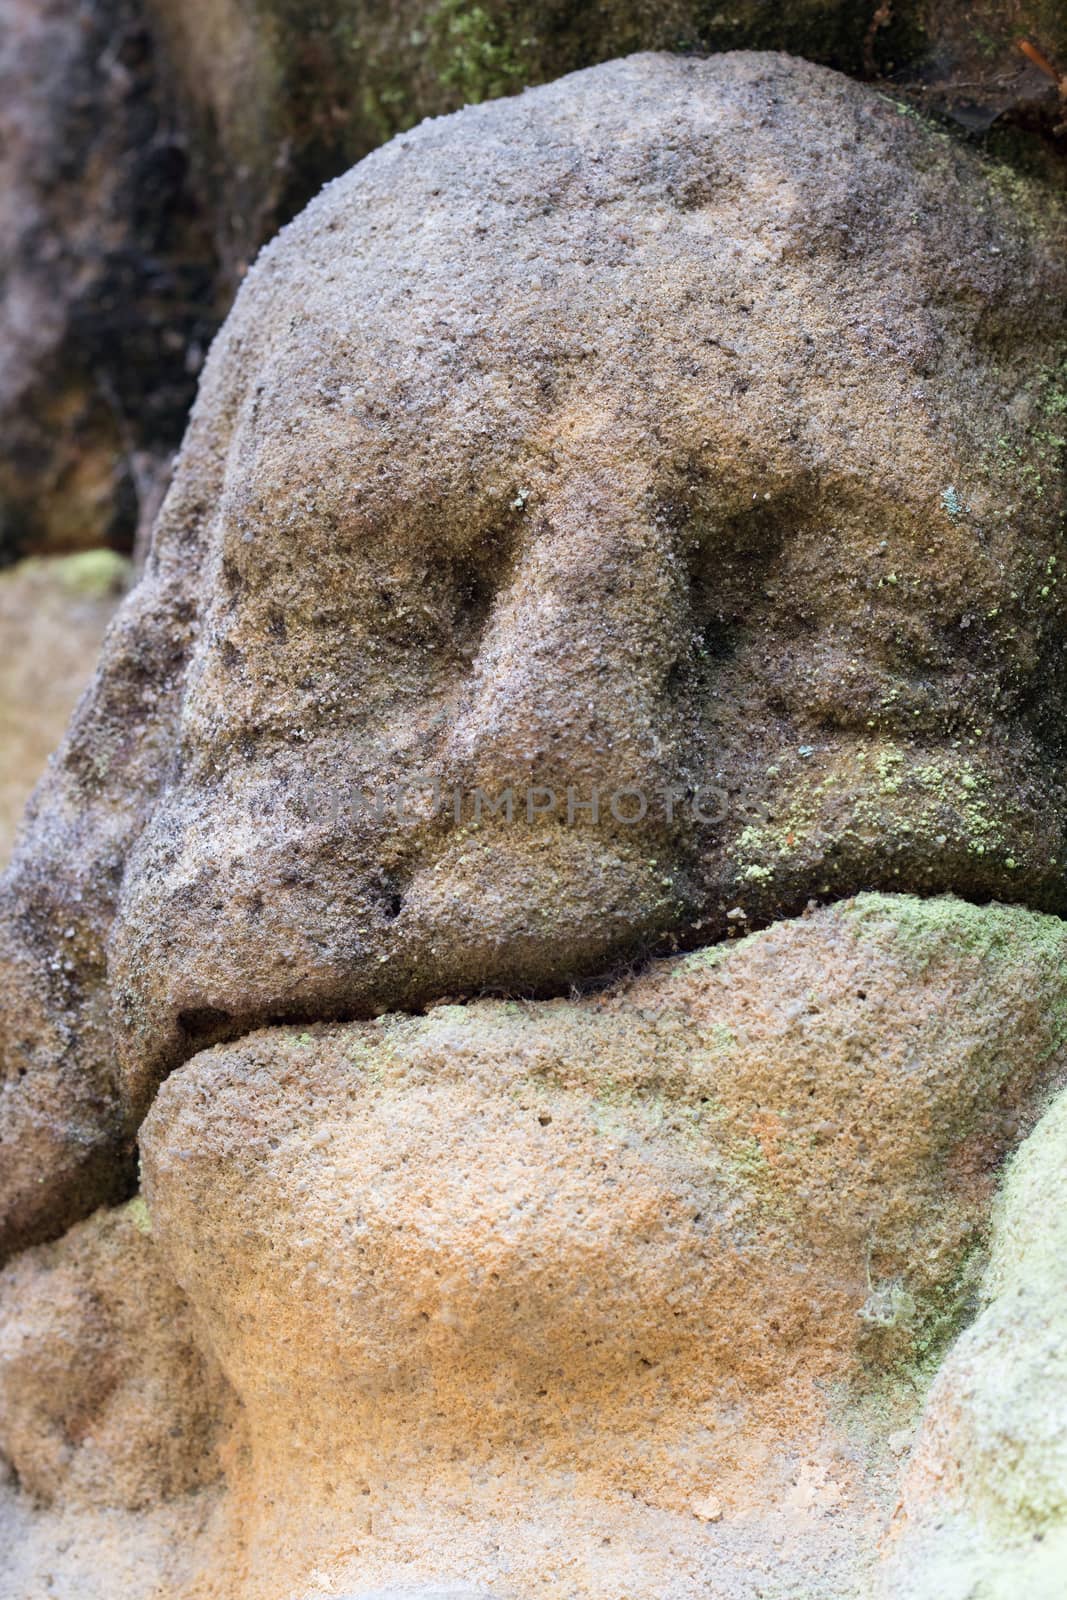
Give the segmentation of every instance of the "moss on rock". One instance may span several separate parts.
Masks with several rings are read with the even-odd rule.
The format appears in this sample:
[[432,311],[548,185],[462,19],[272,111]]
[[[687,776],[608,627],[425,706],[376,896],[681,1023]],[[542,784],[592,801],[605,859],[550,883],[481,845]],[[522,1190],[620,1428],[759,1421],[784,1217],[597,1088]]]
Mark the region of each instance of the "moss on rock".
[[702,0],[608,0],[594,7],[553,0],[323,0],[311,11],[299,0],[207,0],[195,7],[172,0],[148,0],[174,72],[192,112],[194,156],[217,205],[223,255],[232,269],[248,261],[272,224],[299,209],[321,184],[382,143],[425,118],[550,81],[566,73],[642,50],[703,54],[740,49],[778,49],[867,79],[892,79],[896,95],[912,95],[910,104],[951,112],[969,129],[990,122],[1020,101],[1054,117],[1055,87],[1018,54],[1017,37],[1028,35],[1055,60],[1067,54],[1067,25],[1055,0],[984,0],[977,9],[961,0],[910,0],[877,9],[864,0],[788,0],[772,8],[762,0],[738,0],[725,7]]

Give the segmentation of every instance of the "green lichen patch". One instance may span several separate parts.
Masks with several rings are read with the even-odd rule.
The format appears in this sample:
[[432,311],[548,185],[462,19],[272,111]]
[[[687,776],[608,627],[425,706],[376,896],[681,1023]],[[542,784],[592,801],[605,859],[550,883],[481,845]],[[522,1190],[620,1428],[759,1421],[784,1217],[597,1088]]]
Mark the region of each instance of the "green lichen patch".
[[964,958],[1015,965],[1031,974],[1031,982],[1048,986],[1049,1005],[1059,1005],[1059,994],[1067,984],[1067,925],[1058,917],[995,904],[978,906],[949,894],[925,899],[907,895],[895,896],[861,893],[845,905],[843,913],[862,936],[891,947],[911,972],[919,975],[935,963],[945,965]]
[[55,584],[61,591],[74,597],[96,601],[117,597],[131,583],[133,571],[130,559],[106,547],[77,552],[68,556],[28,558],[13,570],[14,574]]
[[150,1214],[146,1203],[141,1196],[137,1195],[127,1203],[124,1209],[127,1216],[139,1233],[147,1236],[152,1234],[152,1223]]

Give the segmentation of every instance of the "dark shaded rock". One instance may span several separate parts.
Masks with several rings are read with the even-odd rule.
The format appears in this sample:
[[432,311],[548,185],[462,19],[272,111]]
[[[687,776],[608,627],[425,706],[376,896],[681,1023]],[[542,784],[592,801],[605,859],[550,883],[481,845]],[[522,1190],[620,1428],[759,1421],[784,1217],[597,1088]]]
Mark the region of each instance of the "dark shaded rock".
[[160,99],[151,36],[137,0],[1,0],[0,19],[0,565],[28,550],[55,552],[109,543],[128,550],[141,515],[157,504],[155,487],[182,432],[201,353],[216,323],[214,246],[187,188],[187,152]]

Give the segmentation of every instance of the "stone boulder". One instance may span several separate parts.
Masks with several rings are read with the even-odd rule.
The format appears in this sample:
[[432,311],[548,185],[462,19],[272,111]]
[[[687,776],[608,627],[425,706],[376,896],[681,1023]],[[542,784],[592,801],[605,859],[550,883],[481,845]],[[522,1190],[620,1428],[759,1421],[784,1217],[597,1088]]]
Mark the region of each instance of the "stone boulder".
[[142,1509],[211,1483],[221,1473],[216,1444],[228,1418],[225,1383],[205,1350],[192,1312],[155,1248],[145,1204],[138,1198],[119,1210],[99,1213],[74,1228],[60,1241],[24,1253],[0,1274],[0,1457],[14,1473],[21,1490],[39,1506]]
[[451,1594],[453,1585],[517,1596],[754,1595],[759,1572],[782,1591],[857,1596],[895,1497],[891,1434],[907,1427],[942,1350],[974,1305],[998,1160],[1031,1127],[1044,1085],[1064,1070],[1067,935],[1057,918],[954,901],[864,896],[737,941],[662,963],[602,994],[543,1002],[485,1001],[355,1024],[271,1029],[202,1053],[167,1080],[142,1131],[144,1186],[156,1247],[187,1295],[242,1406],[248,1448],[228,1480],[246,1566],[231,1593],[263,1600],[342,1589]]
[[163,1076],[206,1044],[277,1020],[352,1017],[483,990],[551,993],[653,948],[698,942],[864,888],[943,890],[1062,908],[1064,631],[1059,602],[1064,254],[1063,209],[876,94],[826,70],[776,55],[736,54],[705,61],[643,55],[424,126],[384,148],[325,191],[258,261],[213,352],[143,580],[123,609],[0,889],[5,1249],[57,1231],[129,1180],[135,1130]]

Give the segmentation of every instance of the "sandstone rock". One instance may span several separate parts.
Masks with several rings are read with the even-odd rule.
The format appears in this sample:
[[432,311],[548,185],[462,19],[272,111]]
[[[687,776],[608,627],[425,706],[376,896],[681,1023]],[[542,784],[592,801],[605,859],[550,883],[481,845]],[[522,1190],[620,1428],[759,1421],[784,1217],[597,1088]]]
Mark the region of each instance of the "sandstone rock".
[[[1067,20],[1057,0],[895,0],[894,5],[856,6],[848,0],[736,0],[720,10],[696,0],[605,0],[594,7],[549,0],[394,0],[388,7],[362,0],[319,0],[315,7],[279,0],[5,0],[0,7],[0,282],[0,564],[27,550],[71,549],[109,539],[126,546],[147,519],[187,412],[200,355],[259,246],[327,181],[397,132],[421,120],[641,48],[696,52],[772,47],[892,85],[893,93],[946,113],[972,131],[999,119],[1049,132],[1064,120],[1056,79],[1067,59]],[[1045,70],[1019,53],[1020,37],[1035,45]]]
[[[864,887],[943,890],[1063,906],[1062,670],[1058,361],[1063,348],[1063,210],[870,91],[813,66],[772,55],[730,55],[706,62],[644,55],[419,128],[336,182],[262,255],[214,351],[144,579],[124,609],[1,891],[6,1247],[58,1230],[114,1184],[157,1082],[202,1045],[276,1019],[346,1017],[489,987],[549,993],[652,946],[707,937]],[[475,814],[477,789],[495,800],[514,788],[517,811]],[[390,784],[411,786],[408,817],[384,804]]]
[[1062,1593],[1067,1560],[1067,1226],[1062,1200],[1063,1173],[1067,1156],[1067,1095],[1061,1094],[1012,1161],[994,1211],[991,1256],[982,1288],[983,1310],[950,1353],[933,1386],[905,1484],[903,1536],[888,1565],[884,1592],[897,1593],[905,1576],[909,1595],[952,1600],[979,1593],[991,1600],[1011,1600],[1020,1595],[1050,1600]]
[[[186,1292],[244,1409],[250,1453],[229,1484],[241,1514],[249,1596],[299,1594],[314,1569],[340,1586],[468,1583],[519,1595],[752,1595],[751,1559],[819,1593],[859,1596],[877,1527],[872,1502],[892,1503],[892,1476],[856,1446],[864,1396],[891,1393],[897,1372],[926,1373],[973,1301],[982,1233],[1001,1152],[1028,1128],[1039,1087],[1064,1068],[1065,932],[1059,920],[1003,908],[867,895],[749,938],[660,964],[612,991],[573,1001],[475,1003],[357,1024],[271,1029],[201,1054],[166,1081],[141,1132],[145,1192],[159,1248]],[[881,1402],[880,1437],[901,1426],[900,1400]],[[546,1549],[568,1552],[554,1577]]]
[[715,52],[744,48],[779,49],[863,77],[889,80],[895,93],[944,112],[971,130],[987,128],[999,117],[1052,129],[1064,115],[1055,82],[1018,51],[1018,40],[1028,38],[1062,73],[1067,56],[1067,21],[1057,0],[896,0],[889,6],[856,6],[845,0],[738,0],[720,9],[692,0],[603,0],[594,7],[547,0],[395,0],[387,8],[364,0],[320,0],[313,10],[289,0],[146,0],[165,58],[181,94],[198,185],[216,219],[219,254],[231,275],[251,261],[264,237],[308,200],[317,187],[390,137],[424,118],[507,94],[636,50]]
[[230,1595],[236,1590],[238,1552],[217,1535],[225,1501],[216,1484],[136,1511],[113,1506],[80,1509],[60,1501],[43,1511],[10,1484],[0,1483],[0,1550],[3,1556],[0,1585],[3,1600],[176,1600],[217,1600],[218,1586],[212,1593],[211,1580],[225,1573]]
[[495,1597],[482,1590],[476,1590],[465,1587],[443,1587],[436,1586],[431,1588],[421,1587],[412,1587],[367,1590],[352,1595],[339,1597],[339,1600],[495,1600]]
[[62,735],[77,700],[92,676],[103,635],[129,578],[129,563],[109,550],[100,550],[52,560],[34,559],[0,575],[0,861],[6,861],[24,806]]
[[157,1256],[144,1203],[138,1199],[118,1211],[102,1212],[71,1230],[62,1241],[26,1252],[0,1274],[0,1455],[15,1473],[21,1490],[41,1506],[60,1501],[79,1507],[140,1507],[187,1492],[219,1476],[215,1439],[227,1416],[225,1385],[202,1349],[187,1303]]

